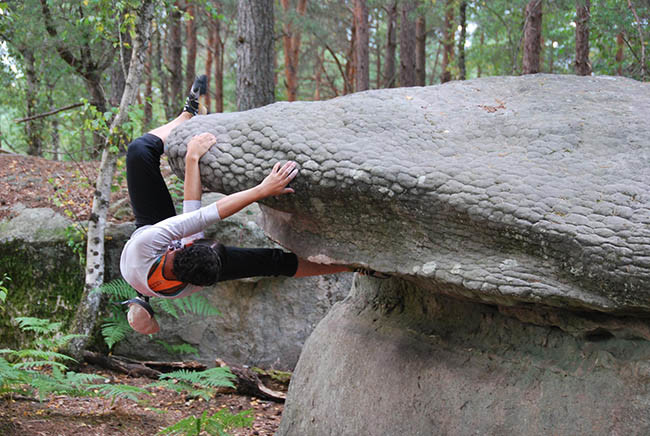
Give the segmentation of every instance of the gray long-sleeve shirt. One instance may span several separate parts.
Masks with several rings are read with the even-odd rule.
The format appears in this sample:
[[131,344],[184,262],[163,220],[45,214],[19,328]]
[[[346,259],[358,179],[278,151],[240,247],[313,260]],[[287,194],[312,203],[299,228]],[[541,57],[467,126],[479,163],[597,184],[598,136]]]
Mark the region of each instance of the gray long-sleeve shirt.
[[202,287],[190,284],[177,295],[171,296],[162,295],[150,289],[148,285],[148,274],[153,264],[161,255],[165,253],[172,242],[181,240],[185,242],[202,237],[204,229],[220,220],[219,211],[214,203],[204,207],[200,207],[200,201],[184,201],[184,213],[164,220],[158,223],[141,227],[134,232],[122,251],[120,263],[120,271],[125,280],[142,295],[166,298],[178,298],[189,295],[201,289]]

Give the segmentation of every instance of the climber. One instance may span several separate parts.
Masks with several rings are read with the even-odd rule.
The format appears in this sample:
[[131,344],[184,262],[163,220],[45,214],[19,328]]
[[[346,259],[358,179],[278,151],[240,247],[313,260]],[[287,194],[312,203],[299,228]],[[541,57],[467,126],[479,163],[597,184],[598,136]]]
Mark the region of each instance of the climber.
[[136,221],[136,229],[125,246],[121,255],[120,268],[123,278],[139,293],[138,297],[121,303],[129,307],[128,320],[133,329],[144,334],[151,334],[160,330],[148,301],[149,297],[180,298],[221,281],[258,276],[283,276],[298,277],[355,271],[348,266],[319,264],[299,258],[294,254],[278,249],[228,247],[203,237],[203,229],[234,214],[254,202],[270,197],[295,192],[286,185],[299,173],[295,162],[276,163],[267,177],[256,187],[226,196],[207,206],[201,207],[202,188],[199,169],[199,160],[217,140],[211,133],[201,133],[188,141],[185,162],[183,214],[177,216],[171,197],[160,171],[160,158],[164,149],[164,142],[174,128],[205,111],[198,98],[206,92],[206,78],[205,74],[195,80],[182,112],[176,119],[147,133],[129,144],[127,155],[127,181],[129,194]]

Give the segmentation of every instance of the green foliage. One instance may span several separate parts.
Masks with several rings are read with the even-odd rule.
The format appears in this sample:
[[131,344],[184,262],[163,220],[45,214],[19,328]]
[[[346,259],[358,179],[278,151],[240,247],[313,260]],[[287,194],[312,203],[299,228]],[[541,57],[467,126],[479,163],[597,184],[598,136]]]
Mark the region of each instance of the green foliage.
[[0,280],[0,310],[3,309],[3,305],[6,300],[8,293],[8,289],[6,286],[6,282],[12,281],[11,280],[11,279],[6,273],[2,273],[4,274]]
[[186,355],[191,355],[198,356],[198,349],[189,344],[185,343],[181,344],[168,344],[167,342],[160,340],[156,340],[155,342],[161,345],[169,354]]
[[[185,298],[173,299],[166,299],[162,298],[149,300],[155,311],[162,311],[177,319],[182,314],[191,314],[199,316],[220,316],[219,310],[208,302],[204,296],[195,293]],[[110,350],[118,342],[123,339],[130,330],[124,311],[112,304],[108,316],[102,321],[101,328],[103,337]],[[136,291],[123,279],[117,279],[102,285],[97,291],[109,295],[109,299],[114,303],[116,303],[137,297]],[[196,349],[186,344],[184,345],[175,345],[174,353],[196,353]]]
[[233,414],[223,409],[221,409],[211,416],[208,416],[208,412],[204,411],[200,417],[191,416],[183,419],[175,424],[160,431],[158,434],[163,435],[174,435],[197,436],[204,432],[210,435],[227,436],[229,431],[238,428],[250,427],[254,419],[250,410],[241,412],[237,414]]
[[219,367],[201,371],[194,371],[180,370],[165,374],[161,374],[159,381],[150,386],[161,386],[177,392],[185,392],[189,395],[195,397],[201,397],[207,401],[213,396],[217,387],[224,387],[235,388],[233,381],[235,377],[228,367]]

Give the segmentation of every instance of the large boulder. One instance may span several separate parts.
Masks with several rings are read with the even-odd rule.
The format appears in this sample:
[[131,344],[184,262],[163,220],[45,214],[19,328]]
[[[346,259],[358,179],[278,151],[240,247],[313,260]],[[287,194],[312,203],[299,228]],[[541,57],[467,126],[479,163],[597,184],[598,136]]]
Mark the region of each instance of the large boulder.
[[371,278],[332,311],[311,336],[297,366],[280,434],[430,434],[436,426],[441,434],[542,434],[557,429],[560,434],[602,434],[650,431],[648,422],[650,381],[646,361],[650,356],[650,109],[649,85],[623,78],[532,75],[520,77],[493,77],[429,87],[371,91],[322,102],[278,103],[246,112],[197,117],[175,130],[166,145],[172,168],[181,174],[186,143],[194,135],[207,130],[217,136],[217,145],[200,160],[203,183],[212,190],[231,194],[260,182],[276,161],[292,159],[300,164],[300,175],[292,184],[297,193],[263,201],[265,232],[298,255],[318,261],[367,266],[394,276],[383,283]]

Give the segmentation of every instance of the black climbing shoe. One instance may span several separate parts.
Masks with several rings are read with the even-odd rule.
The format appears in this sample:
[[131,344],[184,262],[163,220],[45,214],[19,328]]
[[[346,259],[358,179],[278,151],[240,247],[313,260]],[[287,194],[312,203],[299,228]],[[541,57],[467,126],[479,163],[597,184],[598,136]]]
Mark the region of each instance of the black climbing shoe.
[[390,275],[377,271],[367,268],[355,268],[354,271],[355,272],[361,275],[380,279],[387,279],[391,277]]
[[201,75],[196,78],[191,88],[182,111],[188,112],[193,115],[201,114],[205,114],[207,112],[203,106],[199,102],[199,97],[206,94],[207,90],[207,75]]

